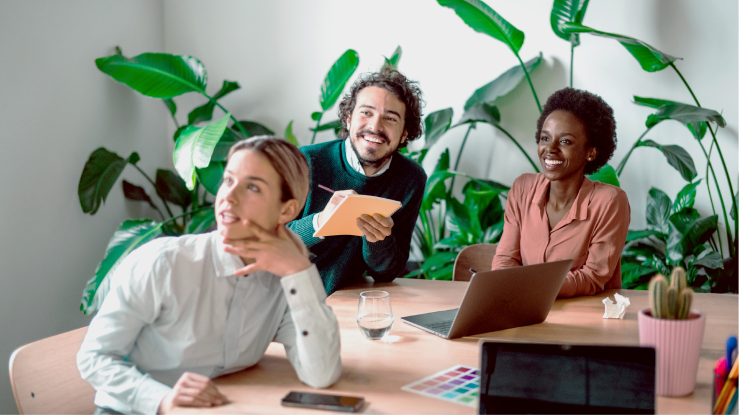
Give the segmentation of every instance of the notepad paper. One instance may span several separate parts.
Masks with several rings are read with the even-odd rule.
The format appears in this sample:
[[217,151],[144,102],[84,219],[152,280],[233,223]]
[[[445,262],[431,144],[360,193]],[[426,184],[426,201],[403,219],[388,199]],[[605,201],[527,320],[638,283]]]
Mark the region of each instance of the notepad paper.
[[420,380],[404,386],[400,389],[407,391],[471,407],[477,407],[479,402],[479,369],[462,365],[458,365],[424,378]]
[[364,214],[371,216],[376,213],[385,217],[389,217],[402,206],[401,202],[389,199],[374,196],[364,195],[356,195],[352,194],[345,197],[339,204],[335,210],[331,213],[322,226],[317,229],[313,236],[318,237],[345,235],[363,236],[363,234],[356,224],[357,219]]

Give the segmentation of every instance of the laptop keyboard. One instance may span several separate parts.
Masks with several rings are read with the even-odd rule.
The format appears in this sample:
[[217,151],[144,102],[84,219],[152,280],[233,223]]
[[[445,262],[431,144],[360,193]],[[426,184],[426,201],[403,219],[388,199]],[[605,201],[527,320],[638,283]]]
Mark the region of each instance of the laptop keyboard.
[[444,321],[428,324],[423,326],[435,332],[437,332],[445,335],[448,334],[449,330],[450,330],[453,323],[453,320],[446,320],[448,321]]

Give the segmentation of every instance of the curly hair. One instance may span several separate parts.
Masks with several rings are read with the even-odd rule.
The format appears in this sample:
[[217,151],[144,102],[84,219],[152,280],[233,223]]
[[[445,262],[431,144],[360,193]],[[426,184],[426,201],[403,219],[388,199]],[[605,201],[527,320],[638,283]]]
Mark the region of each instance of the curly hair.
[[408,133],[406,141],[400,144],[398,148],[406,147],[409,142],[419,138],[423,134],[422,109],[424,103],[421,91],[417,81],[411,81],[398,71],[388,67],[384,67],[378,72],[362,74],[354,83],[348,93],[343,96],[338,108],[338,115],[342,125],[338,136],[343,139],[347,138],[349,134],[347,122],[355,107],[358,94],[366,87],[374,86],[386,89],[396,95],[399,100],[405,104],[404,129]]
[[586,164],[584,174],[593,174],[608,162],[612,157],[617,145],[616,126],[612,108],[599,96],[587,91],[567,87],[554,92],[547,100],[537,123],[536,142],[539,144],[542,127],[547,117],[556,110],[566,111],[575,116],[583,125],[588,145],[597,148],[596,158]]

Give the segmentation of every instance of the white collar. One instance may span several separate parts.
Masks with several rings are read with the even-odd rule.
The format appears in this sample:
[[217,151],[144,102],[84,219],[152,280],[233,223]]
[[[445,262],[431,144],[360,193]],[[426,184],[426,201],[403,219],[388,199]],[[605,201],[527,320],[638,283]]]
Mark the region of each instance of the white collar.
[[[245,266],[243,262],[239,256],[225,252],[221,234],[216,230],[210,233],[213,264],[215,268],[216,277],[231,277],[239,269]],[[260,281],[265,288],[269,289],[269,280],[272,274],[262,271],[258,271],[245,277],[254,276]]]
[[[351,139],[349,136],[344,143],[347,161],[352,169],[361,174],[366,176],[363,167],[362,167],[350,141]],[[386,172],[389,168],[392,161],[392,156],[383,167],[377,172],[369,177],[374,177],[379,176]]]

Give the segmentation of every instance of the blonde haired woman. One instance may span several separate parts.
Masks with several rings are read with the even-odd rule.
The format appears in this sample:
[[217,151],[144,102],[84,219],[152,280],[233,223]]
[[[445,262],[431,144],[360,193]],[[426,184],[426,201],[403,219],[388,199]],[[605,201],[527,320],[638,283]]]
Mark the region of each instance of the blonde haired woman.
[[282,343],[299,379],[313,387],[327,387],[336,381],[341,371],[338,324],[330,308],[325,305],[326,294],[316,267],[309,262],[304,244],[284,226],[295,218],[305,203],[309,187],[309,172],[306,160],[297,148],[283,140],[270,137],[256,137],[238,142],[232,147],[215,203],[218,230],[207,234],[160,238],[137,249],[122,262],[112,277],[111,290],[90,326],[77,358],[80,374],[97,389],[95,402],[102,411],[132,413],[166,413],[177,405],[206,407],[226,404],[228,400],[209,379],[255,365],[273,340]]

